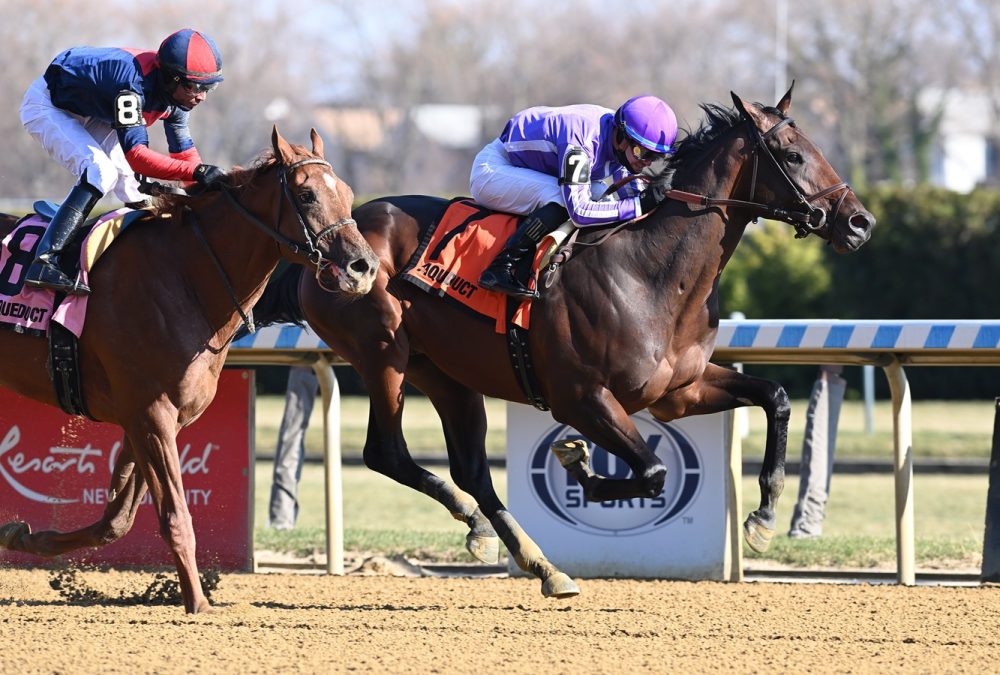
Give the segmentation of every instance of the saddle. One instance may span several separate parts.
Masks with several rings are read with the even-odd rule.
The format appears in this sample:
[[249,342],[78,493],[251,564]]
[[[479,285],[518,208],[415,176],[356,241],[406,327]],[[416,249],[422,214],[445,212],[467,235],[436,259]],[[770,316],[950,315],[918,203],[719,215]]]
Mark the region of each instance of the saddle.
[[[23,278],[45,226],[50,222],[59,206],[51,201],[38,201],[33,204],[34,212],[19,220],[0,246],[0,261],[5,261],[4,269],[20,269],[20,275],[5,280],[0,288],[0,327],[24,333],[48,337],[49,347],[48,369],[61,408],[69,414],[91,416],[85,405],[78,361],[78,338],[82,332],[88,296],[72,296],[23,286]],[[87,221],[64,251],[63,257],[67,272],[72,275],[79,274],[85,279],[98,259],[127,226],[149,215],[145,210],[118,209]]]
[[[535,407],[544,410],[549,409],[540,394],[528,345],[527,333],[530,323],[531,300],[513,297],[480,288],[477,283],[481,273],[499,252],[509,237],[517,228],[521,217],[507,213],[491,211],[466,198],[460,198],[452,201],[437,222],[431,224],[423,234],[420,244],[401,272],[401,278],[429,293],[446,299],[494,321],[496,332],[505,335],[512,366],[526,396]],[[575,229],[570,222],[542,240],[533,259],[525,262],[534,266],[536,281],[543,272],[554,279],[552,257],[559,244]]]
[[[98,259],[121,233],[129,225],[148,216],[149,210],[120,208],[87,220],[75,235],[65,251],[62,260],[68,274],[78,272],[82,269],[91,269]],[[38,200],[33,203],[34,214],[43,222],[50,223],[60,205],[48,200]],[[86,248],[81,248],[84,241],[88,242]]]

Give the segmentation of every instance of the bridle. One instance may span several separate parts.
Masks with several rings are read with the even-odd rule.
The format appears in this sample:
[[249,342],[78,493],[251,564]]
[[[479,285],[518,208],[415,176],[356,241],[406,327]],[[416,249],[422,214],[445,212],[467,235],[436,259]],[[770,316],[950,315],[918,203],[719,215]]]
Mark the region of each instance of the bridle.
[[[317,234],[313,234],[307,227],[300,203],[294,198],[288,183],[288,174],[299,167],[315,164],[322,165],[332,170],[330,163],[320,158],[307,158],[279,168],[279,180],[285,199],[279,200],[275,227],[269,227],[240,203],[233,194],[229,186],[222,186],[222,191],[232,205],[247,219],[277,242],[279,246],[285,246],[294,254],[304,254],[315,267],[317,281],[321,281],[322,273],[334,263],[324,258],[318,247],[323,240],[345,226],[357,223],[353,218],[342,218],[329,225]],[[305,239],[304,244],[291,240],[280,233],[277,228],[280,227],[285,200],[291,203]]]
[[[680,190],[668,190],[665,194],[666,198],[704,206],[730,205],[747,208],[766,218],[790,223],[796,230],[796,239],[817,233],[824,228],[828,220],[826,210],[812,203],[839,191],[843,191],[834,208],[829,221],[834,222],[844,201],[854,190],[843,181],[809,195],[805,194],[790,176],[767,145],[767,139],[786,125],[794,126],[794,118],[784,117],[766,132],[761,132],[752,120],[741,110],[745,121],[751,130],[750,135],[753,143],[750,153],[753,160],[749,201],[730,199],[713,198]],[[767,158],[790,189],[802,210],[784,209],[754,201],[756,194],[759,158],[762,153]]]
[[[315,267],[317,281],[323,289],[322,272],[334,264],[323,257],[318,247],[323,240],[344,226],[357,223],[353,218],[341,218],[314,235],[307,227],[300,203],[295,198],[288,184],[288,173],[305,165],[318,164],[333,169],[328,162],[319,158],[307,158],[279,168],[279,177],[284,199],[278,200],[278,210],[274,227],[269,226],[239,202],[232,188],[221,183],[216,184],[229,202],[242,216],[275,241],[279,246],[284,246],[295,254],[304,254]],[[256,330],[251,309],[248,313],[244,311],[221,262],[205,238],[197,218],[189,207],[185,207],[191,217],[195,234],[209,255],[222,279],[232,302],[249,333],[253,334]],[[293,241],[279,232],[285,200],[291,203],[304,236],[305,243]],[[146,189],[152,193],[158,189],[162,191],[177,192],[175,189],[146,181]],[[235,338],[235,334],[227,340],[226,345]]]

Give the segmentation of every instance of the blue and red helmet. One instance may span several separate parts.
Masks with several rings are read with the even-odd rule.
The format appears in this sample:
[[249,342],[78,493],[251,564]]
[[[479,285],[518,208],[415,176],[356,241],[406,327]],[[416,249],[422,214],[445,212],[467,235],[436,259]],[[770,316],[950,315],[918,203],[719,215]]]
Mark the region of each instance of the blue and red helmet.
[[200,85],[206,88],[223,81],[221,55],[214,41],[209,37],[194,29],[186,28],[173,33],[162,41],[157,53],[161,71],[168,85],[183,82],[189,84]]
[[627,100],[615,113],[615,123],[622,132],[637,145],[652,153],[665,154],[671,153],[678,129],[676,117],[671,108],[659,98],[649,95],[640,95]]

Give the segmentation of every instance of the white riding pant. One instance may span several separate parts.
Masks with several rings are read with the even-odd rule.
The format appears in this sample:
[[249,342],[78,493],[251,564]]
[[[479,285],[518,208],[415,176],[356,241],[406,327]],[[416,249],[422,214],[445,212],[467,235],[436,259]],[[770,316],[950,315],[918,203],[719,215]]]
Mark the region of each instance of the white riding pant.
[[474,160],[470,178],[470,194],[477,203],[492,209],[520,215],[526,215],[551,202],[566,206],[557,177],[511,164],[508,154],[500,140],[496,139],[481,150]]
[[72,173],[78,180],[82,178],[105,195],[111,192],[124,203],[141,201],[147,198],[138,189],[138,183],[119,143],[116,129],[111,124],[95,118],[76,115],[53,105],[47,84],[42,76],[34,81],[25,94],[20,109],[20,119],[25,129],[39,141],[52,158]]
[[[513,165],[501,139],[496,139],[481,150],[474,160],[470,178],[470,192],[475,202],[492,209],[520,215],[526,215],[549,203],[555,203],[567,206],[557,177],[534,170]],[[591,198],[596,201],[606,198],[617,199],[615,195],[605,196],[609,186],[608,181],[592,181],[591,186]]]

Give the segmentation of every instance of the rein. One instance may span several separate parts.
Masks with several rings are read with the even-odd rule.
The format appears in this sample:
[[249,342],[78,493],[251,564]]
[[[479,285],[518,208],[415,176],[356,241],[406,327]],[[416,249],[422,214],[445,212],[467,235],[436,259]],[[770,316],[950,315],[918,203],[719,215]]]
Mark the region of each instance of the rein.
[[[293,170],[305,165],[320,164],[332,169],[331,165],[325,160],[317,158],[307,158],[279,168],[279,179],[284,197],[292,204],[300,226],[305,236],[305,245],[283,236],[276,228],[280,226],[285,199],[279,200],[275,227],[270,227],[238,201],[230,187],[219,183],[220,189],[234,209],[242,216],[275,241],[279,246],[284,246],[295,254],[305,254],[310,262],[316,267],[316,276],[318,281],[323,271],[333,263],[323,258],[318,248],[321,241],[344,226],[357,223],[353,218],[341,218],[315,235],[308,229],[299,203],[292,194],[287,181],[287,174]],[[217,271],[222,279],[227,292],[243,323],[249,333],[254,334],[256,330],[252,310],[248,313],[244,311],[221,262],[205,238],[196,215],[189,207],[185,207],[186,212],[191,216],[195,233],[212,260]],[[235,332],[225,344],[229,344],[236,337]]]
[[[751,209],[757,212],[760,216],[789,223],[795,227],[797,238],[803,238],[822,229],[827,221],[827,214],[825,210],[811,203],[838,191],[843,191],[834,208],[831,220],[835,220],[844,201],[854,190],[845,182],[840,182],[807,196],[790,177],[766,144],[766,139],[786,125],[794,125],[794,119],[785,117],[763,134],[751,120],[744,119],[753,131],[754,146],[750,153],[753,158],[750,197],[750,201],[732,199],[714,198],[685,191],[673,189],[666,191],[665,197],[674,200],[708,207],[713,206],[735,206]],[[759,159],[759,153],[761,149],[794,194],[800,205],[804,207],[803,211],[784,209],[755,201]]]

